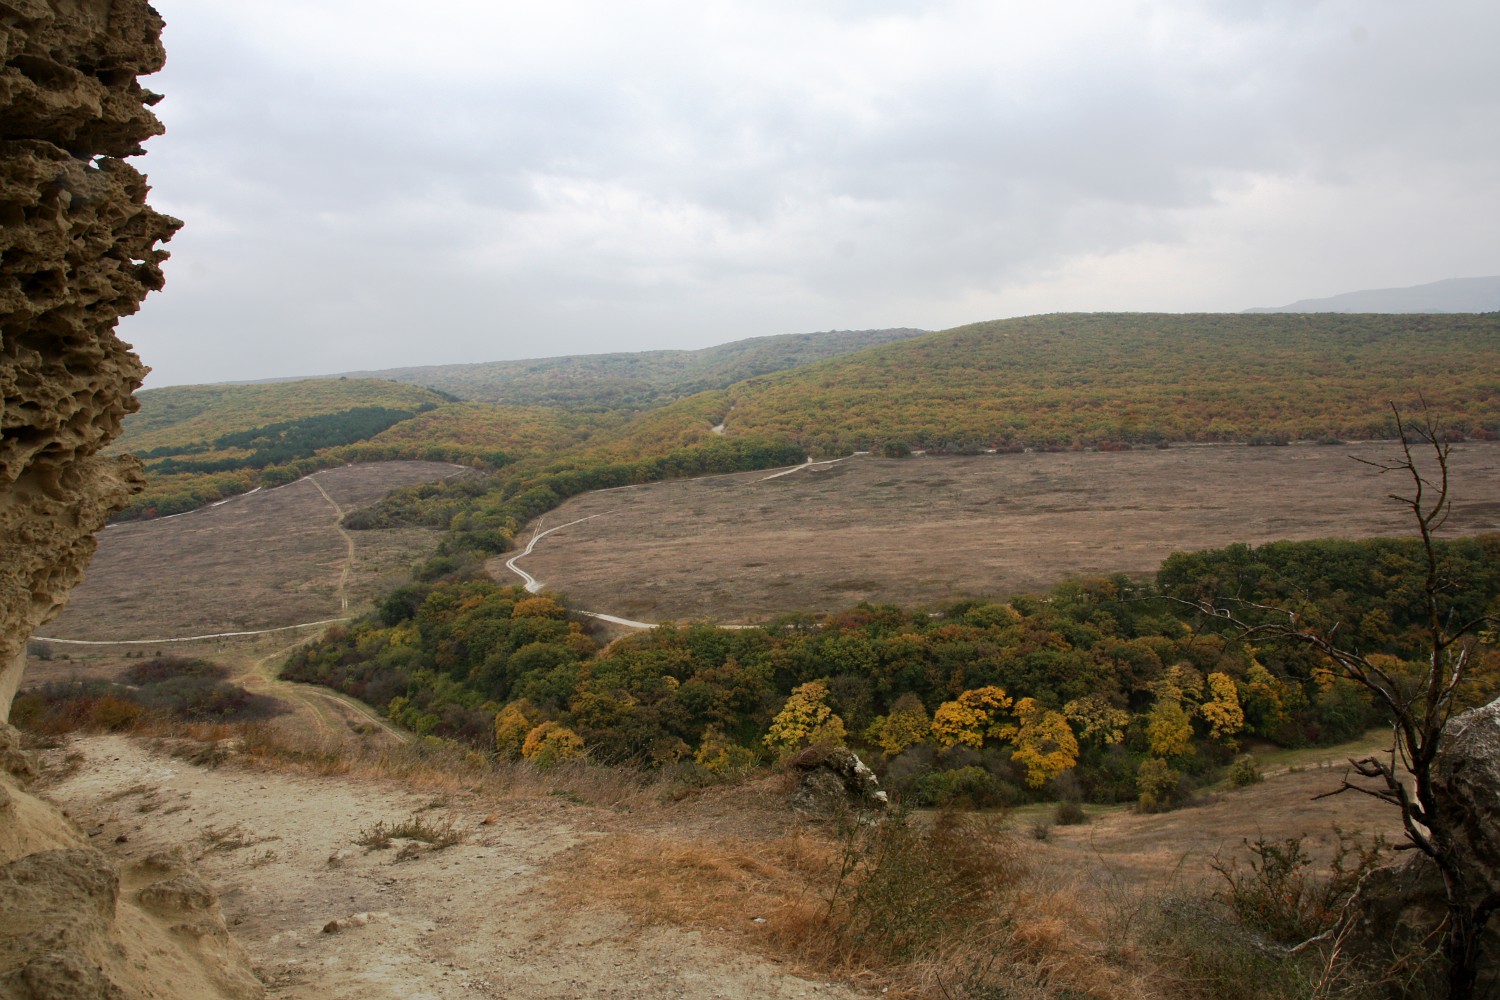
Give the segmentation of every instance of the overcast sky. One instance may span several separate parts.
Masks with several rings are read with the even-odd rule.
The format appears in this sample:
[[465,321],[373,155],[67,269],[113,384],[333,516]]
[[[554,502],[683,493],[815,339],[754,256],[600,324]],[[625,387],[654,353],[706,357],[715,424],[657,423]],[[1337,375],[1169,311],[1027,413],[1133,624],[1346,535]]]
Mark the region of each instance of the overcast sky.
[[1393,0],[1211,0],[1164,3],[1010,2],[563,0],[400,0],[154,0],[167,22],[168,69],[148,80],[168,129],[136,163],[151,177],[154,205],[188,223],[170,245],[167,288],[121,327],[154,372],[147,387],[411,365],[709,345],[756,335],[897,326],[938,328],[1013,315],[1072,310],[1230,311],[1361,289],[1500,273],[1500,3]]

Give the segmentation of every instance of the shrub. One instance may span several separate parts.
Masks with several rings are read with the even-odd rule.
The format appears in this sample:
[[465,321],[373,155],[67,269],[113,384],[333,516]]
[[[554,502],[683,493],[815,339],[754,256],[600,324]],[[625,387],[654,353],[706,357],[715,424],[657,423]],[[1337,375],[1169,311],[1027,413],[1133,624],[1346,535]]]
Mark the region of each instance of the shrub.
[[1237,860],[1215,856],[1212,866],[1225,883],[1221,898],[1244,926],[1284,943],[1297,943],[1316,936],[1332,926],[1363,875],[1378,863],[1384,842],[1379,836],[1371,846],[1338,830],[1338,848],[1326,874],[1315,874],[1302,835],[1275,842],[1264,838],[1244,843],[1251,857],[1243,868]]
[[160,656],[131,666],[124,674],[124,679],[127,683],[140,686],[156,684],[180,677],[205,678],[215,680],[226,680],[230,673],[229,669],[209,661],[167,656]]
[[950,770],[930,772],[915,783],[915,797],[919,804],[944,808],[962,807],[979,808],[1010,805],[1018,795],[1014,788],[1001,782],[980,766],[967,766]]
[[111,694],[106,694],[93,702],[88,719],[90,725],[112,731],[119,731],[131,728],[145,715],[145,709],[140,705]]
[[1076,801],[1065,800],[1057,803],[1053,811],[1053,823],[1061,826],[1085,824],[1088,818],[1081,804]]
[[716,726],[711,725],[705,729],[700,746],[694,756],[694,764],[713,775],[726,778],[748,773],[758,764],[755,752],[735,743],[724,735]]
[[1230,768],[1228,774],[1231,784],[1237,787],[1244,787],[1264,781],[1264,776],[1255,757],[1249,753],[1237,758]]
[[437,821],[414,813],[404,821],[393,823],[378,821],[372,826],[363,830],[354,838],[354,842],[371,850],[381,850],[389,848],[394,840],[401,839],[429,844],[435,851],[464,842],[465,835],[455,828],[456,818],[451,814]]
[[527,735],[521,751],[523,757],[540,767],[548,767],[565,760],[584,756],[584,741],[573,731],[554,721],[547,721],[536,727]]
[[944,812],[925,830],[910,823],[904,813],[893,813],[872,826],[851,822],[844,829],[837,873],[827,911],[830,925],[842,943],[878,963],[902,962],[937,952],[972,929],[976,922],[993,913],[1000,898],[1015,885],[1021,871],[1015,848],[996,823]]
[[1137,772],[1138,808],[1144,812],[1159,812],[1168,811],[1181,803],[1182,791],[1182,775],[1168,766],[1165,761],[1154,757],[1143,760]]

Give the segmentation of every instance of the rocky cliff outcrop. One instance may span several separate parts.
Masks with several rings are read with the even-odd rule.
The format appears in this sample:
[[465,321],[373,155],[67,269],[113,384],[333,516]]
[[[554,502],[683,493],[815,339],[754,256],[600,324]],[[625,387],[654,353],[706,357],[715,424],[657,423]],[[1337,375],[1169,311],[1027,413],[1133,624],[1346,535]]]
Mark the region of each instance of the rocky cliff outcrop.
[[[146,294],[162,286],[161,248],[180,224],[146,206],[146,179],[121,158],[141,153],[141,142],[162,130],[149,108],[156,100],[136,79],[162,66],[161,18],[142,0],[0,0],[0,344],[0,675],[0,721],[6,717],[22,671],[28,635],[60,609],[94,549],[93,534],[141,482],[138,464],[96,454],[119,430],[146,369],[113,332],[119,318],[135,311]],[[263,992],[221,919],[213,893],[179,856],[154,857],[121,870],[59,811],[27,790],[37,770],[8,724],[0,725],[0,999],[252,997]]]
[[21,674],[26,637],[61,608],[94,549],[93,533],[140,483],[139,466],[131,460],[101,458],[96,452],[119,433],[123,416],[135,408],[132,394],[147,371],[114,332],[116,323],[163,283],[161,246],[181,224],[145,205],[146,179],[122,159],[141,152],[141,142],[163,130],[149,108],[158,99],[136,81],[162,66],[161,18],[141,0],[0,0],[0,287],[0,540],[0,718],[6,717]]

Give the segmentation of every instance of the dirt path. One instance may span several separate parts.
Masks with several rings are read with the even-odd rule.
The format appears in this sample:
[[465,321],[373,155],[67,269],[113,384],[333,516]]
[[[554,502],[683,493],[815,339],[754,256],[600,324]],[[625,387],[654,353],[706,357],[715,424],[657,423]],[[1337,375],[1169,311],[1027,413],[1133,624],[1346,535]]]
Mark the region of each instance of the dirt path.
[[302,643],[297,642],[245,660],[233,679],[250,691],[271,696],[291,706],[294,715],[309,731],[322,735],[347,735],[354,726],[370,734],[379,733],[398,743],[408,742],[412,737],[375,713],[370,707],[355,699],[325,687],[282,679],[276,672],[275,664],[282,660]]
[[[82,738],[68,749],[84,756],[82,767],[50,792],[104,848],[137,858],[163,848],[183,847],[218,891],[227,922],[250,954],[272,997],[341,1000],[504,998],[511,1000],[711,998],[732,999],[818,997],[852,1000],[859,995],[841,987],[800,979],[761,959],[727,949],[695,933],[642,924],[615,910],[560,903],[551,886],[567,876],[573,846],[611,834],[611,813],[557,799],[482,801],[476,797],[417,791],[385,782],[191,766],[122,736]],[[465,842],[442,850],[390,848],[371,852],[353,842],[378,822],[397,823],[415,815],[440,824],[451,820]],[[335,920],[343,929],[324,931]]]
[[[532,554],[537,544],[544,538],[562,529],[600,517],[613,512],[605,511],[574,520],[543,531],[539,531],[543,518],[537,519],[532,537],[523,551],[503,561],[503,568],[522,578],[524,588],[529,592],[536,593],[543,589],[544,583],[516,565],[519,560]],[[587,617],[638,630],[656,628],[661,623],[635,620],[604,613],[574,609],[577,613]],[[846,458],[815,462],[810,458],[803,464],[776,471],[755,482],[761,482],[782,477],[807,469],[836,465]],[[751,625],[729,624],[720,627],[731,629],[739,629],[755,627]],[[494,566],[487,564],[486,569],[493,577],[498,575]],[[611,489],[632,489],[637,488],[632,486]],[[722,423],[715,432],[722,433]],[[856,452],[855,455],[864,455],[868,452]],[[611,492],[602,489],[596,493]],[[699,477],[707,479],[720,477]],[[490,560],[491,564],[499,560]]]
[[298,629],[327,625],[350,620],[347,616],[265,629],[168,638],[125,640],[82,640],[40,636],[33,636],[35,640],[69,645],[90,646],[140,645],[151,645],[167,643],[190,642],[228,638],[251,637]]
[[[543,531],[535,530],[525,549],[504,562],[505,568],[521,577],[526,591],[534,593],[540,591],[544,585],[528,573],[515,565],[517,561],[531,554],[538,542],[543,538],[567,527],[601,516],[609,512],[605,512],[568,522]],[[539,529],[542,522],[540,518],[534,528]]]
[[340,602],[340,610],[347,612],[348,606],[347,583],[355,561],[355,544],[352,537],[343,526],[344,510],[323,487],[314,474],[306,477],[335,511],[334,528],[346,544],[346,558],[341,572],[336,591]]

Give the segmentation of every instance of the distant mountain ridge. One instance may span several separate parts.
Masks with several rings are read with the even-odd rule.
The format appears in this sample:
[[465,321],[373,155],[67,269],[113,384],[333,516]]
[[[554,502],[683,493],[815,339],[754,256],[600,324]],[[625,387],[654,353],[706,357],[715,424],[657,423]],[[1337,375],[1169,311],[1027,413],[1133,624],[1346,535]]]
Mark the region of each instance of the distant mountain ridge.
[[1244,313],[1303,313],[1326,312],[1355,313],[1476,313],[1500,311],[1500,276],[1449,279],[1410,287],[1375,289],[1345,293],[1325,298],[1305,299],[1284,306],[1248,308]]
[[577,406],[632,409],[658,405],[700,392],[723,388],[750,377],[781,371],[876,346],[921,336],[929,332],[908,327],[876,330],[823,332],[759,337],[696,350],[664,350],[412,367],[340,373],[350,378],[379,378],[436,389],[464,400],[534,406]]

